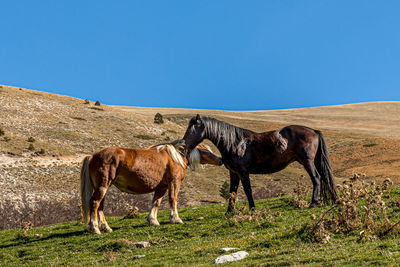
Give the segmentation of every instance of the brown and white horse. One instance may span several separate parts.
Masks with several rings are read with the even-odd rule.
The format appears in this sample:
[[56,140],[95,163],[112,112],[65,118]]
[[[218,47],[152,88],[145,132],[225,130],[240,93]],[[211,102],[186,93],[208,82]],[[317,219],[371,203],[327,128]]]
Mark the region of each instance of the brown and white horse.
[[85,157],[81,171],[81,191],[82,205],[84,220],[88,225],[88,230],[93,233],[100,234],[100,230],[107,232],[113,231],[106,222],[103,210],[104,204],[104,198],[108,189],[112,184],[122,191],[133,194],[142,194],[154,192],[154,196],[152,202],[152,208],[147,218],[148,225],[159,225],[157,218],[157,213],[163,197],[167,189],[169,193],[170,212],[170,222],[178,224],[183,223],[178,215],[177,206],[177,199],[180,186],[185,177],[187,165],[205,164],[222,165],[221,158],[213,154],[208,147],[200,144],[189,156],[189,159],[183,156],[184,143],[183,140],[177,140],[171,143],[158,145],[147,149],[130,149],[115,147],[109,147],[98,152],[90,156]]

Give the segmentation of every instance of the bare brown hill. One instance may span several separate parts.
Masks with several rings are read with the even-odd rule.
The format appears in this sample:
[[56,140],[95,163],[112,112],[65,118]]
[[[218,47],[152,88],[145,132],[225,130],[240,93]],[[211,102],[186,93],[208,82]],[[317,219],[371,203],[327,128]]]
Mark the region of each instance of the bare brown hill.
[[[235,111],[147,108],[95,105],[90,101],[25,89],[6,86],[0,86],[0,128],[4,133],[0,138],[0,186],[2,190],[0,197],[0,213],[7,214],[0,222],[0,229],[18,227],[22,221],[30,220],[36,225],[77,219],[79,214],[79,197],[78,193],[80,164],[83,157],[107,146],[136,147],[145,147],[182,137],[189,119],[196,113],[212,116],[255,131],[265,131],[275,129],[290,124],[300,124],[322,130],[329,147],[334,173],[338,180],[348,177],[354,173],[365,173],[369,179],[382,179],[389,177],[398,183],[400,179],[400,157],[398,153],[400,146],[400,102],[372,103],[302,109],[267,111]],[[204,203],[223,201],[218,192],[223,182],[228,180],[228,171],[222,167],[206,167],[196,172],[188,173],[180,194],[180,206],[198,205]],[[252,175],[253,192],[259,198],[275,196],[280,193],[290,194],[296,180],[302,175],[307,175],[299,164],[294,163],[282,172],[270,175]],[[137,205],[142,211],[148,209],[151,196],[137,196],[121,193],[114,188],[106,197],[106,213],[113,215],[124,215],[126,205]],[[165,124],[155,124],[153,120],[157,112],[164,114]],[[245,199],[242,190],[238,197]],[[304,181],[311,184],[307,176]]]

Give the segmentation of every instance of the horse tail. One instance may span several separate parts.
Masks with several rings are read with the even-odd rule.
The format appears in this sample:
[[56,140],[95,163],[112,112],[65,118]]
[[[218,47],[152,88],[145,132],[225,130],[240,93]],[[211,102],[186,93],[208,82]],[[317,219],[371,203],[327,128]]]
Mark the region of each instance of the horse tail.
[[328,151],[325,141],[321,132],[317,130],[314,130],[317,134],[319,138],[319,144],[316,157],[315,164],[318,171],[321,177],[320,189],[320,193],[321,199],[325,202],[329,202],[329,197],[333,204],[336,202],[337,198],[336,185],[334,181],[333,174],[330,166],[330,162],[329,158]]
[[83,161],[81,171],[81,196],[83,217],[83,221],[84,223],[88,223],[90,218],[89,219],[90,213],[89,214],[90,209],[90,199],[92,195],[93,191],[93,186],[90,175],[89,170],[89,164],[91,160],[92,156],[86,156]]

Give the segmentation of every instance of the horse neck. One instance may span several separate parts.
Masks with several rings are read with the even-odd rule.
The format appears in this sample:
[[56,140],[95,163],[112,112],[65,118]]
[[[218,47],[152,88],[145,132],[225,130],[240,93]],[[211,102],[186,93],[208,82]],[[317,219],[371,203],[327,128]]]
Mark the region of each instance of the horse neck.
[[215,136],[208,134],[205,137],[205,139],[207,139],[211,141],[217,148],[219,151],[221,155],[229,153],[229,152],[226,148],[226,146],[223,140],[220,140]]

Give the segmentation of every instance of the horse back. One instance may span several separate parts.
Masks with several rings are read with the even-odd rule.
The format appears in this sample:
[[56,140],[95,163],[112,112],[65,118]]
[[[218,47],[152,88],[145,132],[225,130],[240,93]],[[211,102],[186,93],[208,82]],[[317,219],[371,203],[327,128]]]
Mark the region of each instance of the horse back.
[[304,126],[294,125],[290,125],[278,130],[261,133],[254,133],[250,142],[250,153],[248,154],[250,169],[250,173],[273,173],[282,170],[289,164],[295,161],[301,161],[308,158],[314,159],[318,146],[318,136],[313,129]]

